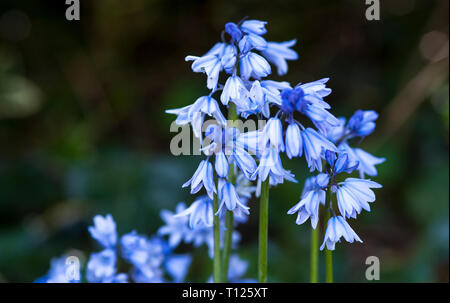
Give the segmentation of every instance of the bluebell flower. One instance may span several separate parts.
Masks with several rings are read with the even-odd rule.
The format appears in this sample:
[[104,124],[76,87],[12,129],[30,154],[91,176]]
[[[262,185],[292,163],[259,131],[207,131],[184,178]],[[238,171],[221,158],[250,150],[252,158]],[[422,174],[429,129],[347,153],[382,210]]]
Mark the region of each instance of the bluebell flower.
[[267,33],[265,26],[268,23],[264,21],[254,20],[245,20],[247,21],[243,21],[240,27],[243,32],[248,33],[252,33],[258,35],[263,35]]
[[238,256],[238,255],[234,254],[230,256],[228,274],[228,282],[233,283],[254,283],[258,282],[254,279],[251,279],[243,278],[245,275],[248,269],[248,262],[242,259]]
[[188,218],[189,226],[192,230],[199,226],[204,227],[213,227],[213,209],[212,200],[207,196],[202,196],[192,203],[190,207],[176,214],[174,218]]
[[262,37],[258,35],[251,33],[250,33],[246,35],[239,41],[239,48],[242,54],[245,54],[249,52],[254,49],[258,50],[259,51],[265,51],[268,46],[268,42]]
[[216,187],[214,183],[213,172],[213,167],[211,163],[207,160],[202,160],[199,165],[192,178],[182,185],[183,188],[191,185],[191,194],[195,194],[204,186],[209,197],[213,200],[213,196],[216,191]]
[[360,162],[350,159],[347,153],[340,153],[337,158],[335,162],[332,166],[333,172],[335,174],[339,174],[343,172],[349,173],[349,174],[353,172],[354,170],[358,168]]
[[117,239],[116,224],[110,214],[109,214],[104,217],[100,215],[96,215],[94,218],[94,226],[90,226],[88,229],[92,237],[100,243],[103,247],[108,248],[113,247],[117,244]]
[[249,92],[247,90],[243,100],[242,98],[240,103],[236,103],[237,107],[237,111],[238,115],[246,119],[251,115],[261,114],[267,118],[270,116],[270,111],[269,102],[266,97],[266,95],[263,88],[258,80],[254,80]]
[[285,137],[286,145],[286,155],[287,155],[290,160],[294,157],[301,157],[303,152],[303,142],[301,134],[300,127],[295,123],[290,123],[287,128],[286,131]]
[[375,166],[382,163],[386,160],[384,157],[376,157],[367,152],[362,149],[358,148],[351,148],[345,141],[339,145],[339,150],[348,154],[349,158],[353,161],[357,161],[359,164],[357,169],[360,173],[360,177],[363,178],[367,175],[370,176],[377,176],[377,170]]
[[161,267],[164,261],[169,248],[166,242],[164,242],[161,238],[153,237],[149,239],[140,235],[134,231],[121,237],[122,257],[134,266],[131,275],[134,281],[138,283],[155,283],[164,282],[163,272]]
[[243,35],[242,31],[240,29],[236,24],[232,22],[229,22],[225,24],[225,32],[229,34],[235,42],[239,42],[241,39]]
[[285,148],[283,140],[283,133],[281,121],[278,118],[274,117],[275,118],[270,118],[264,128],[264,131],[266,142],[264,143],[273,147],[278,151],[280,152],[284,152]]
[[281,82],[270,80],[265,80],[261,81],[261,86],[266,99],[267,103],[278,104],[276,105],[281,106],[282,102],[281,91],[285,90],[286,89],[290,89],[291,87],[289,83],[285,81]]
[[242,101],[248,93],[244,83],[239,76],[235,75],[231,75],[227,80],[224,87],[220,98],[223,105],[228,105],[229,100],[237,105],[241,105]]
[[215,169],[217,173],[218,176],[222,178],[226,178],[228,175],[229,168],[229,164],[225,154],[225,153],[221,151],[217,153],[216,152],[215,161]]
[[186,209],[186,205],[182,202],[177,204],[175,213],[168,210],[163,209],[160,213],[160,215],[165,224],[158,229],[158,234],[162,236],[168,236],[168,242],[171,247],[177,247],[180,243],[184,239],[189,235],[191,231],[188,225],[189,220],[187,216],[178,216],[178,214],[183,213]]
[[323,250],[326,244],[327,250],[335,250],[335,244],[340,241],[342,236],[347,242],[352,243],[355,241],[362,242],[362,241],[342,216],[333,216],[328,221],[326,230],[324,240],[319,250]]
[[325,152],[328,150],[337,152],[337,147],[321,134],[311,128],[307,128],[301,132],[302,136],[302,141],[304,150],[304,154],[310,171],[317,169],[318,171],[322,171],[322,158],[324,158]]
[[192,261],[192,257],[188,254],[184,254],[180,255],[173,255],[169,256],[165,262],[165,268],[168,274],[173,278],[173,282],[175,283],[179,283],[184,282],[186,276],[190,265]]
[[182,125],[191,124],[193,131],[194,135],[198,138],[202,139],[202,128],[205,116],[206,115],[212,117],[220,124],[224,126],[226,125],[226,119],[223,115],[217,102],[215,99],[209,96],[202,96],[197,99],[193,104],[185,107],[176,109],[166,110],[166,113],[178,115],[175,122],[178,125]]
[[201,149],[208,155],[216,154],[216,159],[215,168],[218,176],[225,178],[228,174],[228,167],[229,163],[235,163],[244,174],[250,179],[256,168],[256,163],[254,159],[240,142],[238,142],[241,134],[237,128],[232,127],[225,129],[216,125],[210,125],[206,130],[205,135],[213,142]]
[[288,214],[293,214],[298,213],[297,217],[296,224],[300,225],[304,223],[307,219],[311,218],[311,226],[315,229],[317,225],[319,217],[319,204],[325,205],[326,193],[324,189],[328,186],[329,178],[327,174],[322,173],[317,176],[307,179],[307,183],[305,185],[305,189],[302,195],[300,202],[298,203],[288,211]]
[[249,52],[240,58],[240,69],[241,75],[244,80],[248,80],[251,77],[255,79],[260,79],[267,76],[271,73],[271,68],[269,64],[266,59],[259,55],[253,52]]
[[50,263],[50,269],[46,275],[36,280],[35,283],[80,283],[80,268],[72,266],[67,261],[68,256],[62,256],[57,258],[53,258]]
[[282,76],[282,75],[286,74],[288,70],[288,66],[286,60],[298,60],[298,55],[295,51],[289,48],[296,44],[296,40],[294,39],[289,41],[279,43],[275,42],[268,42],[265,49],[262,52],[263,56],[270,62],[274,64],[277,68],[278,75]]
[[[187,61],[193,61],[192,66],[192,70],[195,72],[199,72],[206,73],[207,77],[207,87],[212,90],[216,89],[220,73],[224,67],[222,63],[222,58],[228,58],[236,54],[236,49],[233,45],[224,43],[217,43],[208,53],[201,57],[193,56],[188,56],[184,59]],[[229,59],[225,60],[228,61]]]
[[251,179],[258,177],[258,183],[265,181],[269,176],[271,185],[275,185],[283,182],[284,179],[288,180],[292,182],[297,182],[294,178],[293,174],[286,170],[282,167],[281,160],[278,152],[276,148],[272,147],[268,147],[260,159],[260,162],[258,166]]
[[164,258],[164,246],[158,241],[152,241],[148,239],[144,236],[137,234],[135,230],[129,233],[122,236],[121,239],[122,257],[129,262],[135,266],[139,266],[147,264],[151,265],[155,267],[159,266],[162,262]]
[[113,249],[106,249],[98,253],[91,254],[89,261],[87,265],[86,278],[88,282],[93,283],[123,283],[127,282],[128,278],[126,274],[116,274],[116,262],[117,258],[116,253]]
[[364,179],[352,178],[348,178],[343,182],[338,183],[337,189],[336,193],[339,211],[344,218],[352,217],[355,218],[361,211],[363,209],[370,211],[369,203],[375,201],[375,195],[371,188],[381,188],[381,185],[373,181]]
[[249,214],[249,207],[246,206],[241,202],[239,197],[233,184],[222,179],[219,179],[219,186],[218,195],[220,202],[218,210],[216,215],[222,212],[225,206],[227,210],[231,211],[235,211],[236,207],[240,211]]
[[161,268],[157,268],[146,265],[143,265],[138,267],[134,267],[131,272],[131,275],[135,283],[162,283],[166,282],[164,278],[164,274]]
[[364,137],[372,133],[376,125],[374,121],[378,118],[378,114],[372,110],[365,111],[357,110],[354,114],[349,120],[347,126],[348,129],[353,132],[355,136]]

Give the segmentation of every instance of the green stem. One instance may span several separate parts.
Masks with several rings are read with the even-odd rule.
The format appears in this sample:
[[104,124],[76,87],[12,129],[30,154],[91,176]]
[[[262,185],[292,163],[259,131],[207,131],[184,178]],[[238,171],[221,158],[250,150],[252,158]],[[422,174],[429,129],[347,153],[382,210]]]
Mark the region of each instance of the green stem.
[[[333,264],[332,251],[327,249],[325,246],[325,255],[326,275],[326,283],[333,283]],[[326,213],[324,223],[324,231],[326,231],[327,225],[328,222],[331,217],[331,197],[330,197],[325,210]]]
[[261,284],[267,282],[267,259],[268,237],[268,219],[269,197],[269,176],[263,183],[261,187],[260,208],[259,231],[259,244],[258,251],[259,249],[258,260],[258,279]]
[[223,257],[223,265],[222,278],[222,282],[227,282],[228,277],[229,261],[231,252],[232,238],[233,228],[233,224],[234,216],[232,211],[227,211],[226,216],[226,230],[224,242]]
[[214,247],[214,251],[213,270],[213,274],[214,282],[219,283],[217,282],[221,282],[221,268],[220,235],[219,217],[215,214],[218,210],[218,197],[216,193],[214,196],[213,203],[214,219],[213,217]]
[[319,242],[318,244],[319,239],[318,230],[317,226],[316,229],[311,228],[311,237],[310,258],[310,282],[313,283],[317,283],[318,281],[318,266],[319,246]]
[[[227,211],[225,220],[226,228],[224,241],[223,254],[222,282],[227,282],[228,277],[229,259],[231,254],[232,238],[234,223],[234,217],[233,212]],[[230,127],[234,126],[234,122],[237,118],[236,108],[234,103],[230,102],[229,104],[228,119],[230,122]],[[228,180],[230,183],[235,184],[236,180],[234,169],[234,164],[229,164]]]

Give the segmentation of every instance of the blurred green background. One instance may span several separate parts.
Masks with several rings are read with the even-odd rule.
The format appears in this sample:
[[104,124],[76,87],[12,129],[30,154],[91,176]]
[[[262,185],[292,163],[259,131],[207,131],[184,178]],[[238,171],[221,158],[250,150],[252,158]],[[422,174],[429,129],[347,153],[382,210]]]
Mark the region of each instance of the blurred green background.
[[[373,254],[381,259],[381,282],[432,282],[449,280],[449,170],[448,1],[409,0],[381,1],[381,21],[366,21],[364,1],[261,1],[117,0],[81,0],[81,21],[66,21],[64,1],[28,1],[2,0],[0,4],[0,282],[30,282],[47,272],[50,259],[72,249],[87,254],[99,249],[89,236],[87,230],[95,214],[112,213],[122,234],[133,229],[152,235],[162,223],[158,212],[163,208],[173,209],[178,201],[192,202],[192,197],[181,186],[192,174],[198,162],[197,158],[187,156],[175,157],[170,154],[169,145],[172,135],[169,126],[174,117],[164,113],[165,109],[187,105],[206,92],[204,75],[193,73],[183,59],[187,54],[201,55],[218,41],[225,22],[241,20],[244,16],[268,21],[268,40],[281,41],[297,38],[298,61],[290,62],[288,75],[282,78],[293,83],[310,81],[329,76],[333,92],[327,99],[337,116],[349,116],[357,109],[374,109],[380,113],[377,130],[361,144],[371,153],[389,159],[379,167],[379,176],[373,179],[383,184],[371,213],[364,213],[351,223],[365,244],[339,244],[335,255],[336,281],[365,282],[365,259]],[[294,217],[286,216],[286,211],[298,201],[307,172],[303,158],[284,162],[286,167],[292,169],[301,183],[282,185],[272,191],[270,205],[269,281],[308,282],[309,225],[296,226]],[[249,223],[238,228],[243,237],[239,254],[250,262],[248,277],[256,278],[257,220],[257,203],[251,201],[253,214]],[[190,280],[201,281],[209,277],[212,264],[205,262],[206,248],[195,250]],[[191,251],[190,247],[181,247],[182,251]]]

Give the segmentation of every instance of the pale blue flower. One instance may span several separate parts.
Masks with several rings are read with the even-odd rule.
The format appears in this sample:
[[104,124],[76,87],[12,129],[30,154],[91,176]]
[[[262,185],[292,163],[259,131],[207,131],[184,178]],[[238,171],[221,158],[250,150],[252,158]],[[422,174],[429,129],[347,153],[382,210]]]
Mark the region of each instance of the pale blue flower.
[[348,154],[349,158],[353,161],[359,161],[358,171],[360,172],[360,178],[364,178],[365,175],[372,176],[377,176],[377,170],[375,166],[382,163],[386,160],[384,157],[376,157],[367,152],[362,149],[358,148],[351,148],[345,141],[339,145],[339,150],[340,150]]
[[257,281],[253,279],[249,279],[243,278],[248,270],[248,266],[249,266],[247,261],[242,259],[238,256],[238,255],[235,254],[231,255],[229,261],[228,278],[228,282],[233,283],[256,283]]
[[340,212],[342,216],[346,218],[351,217],[356,218],[356,215],[360,213],[362,209],[370,211],[369,203],[374,202],[375,200],[375,195],[371,188],[381,188],[381,185],[373,181],[364,179],[352,178],[348,178],[343,182],[338,183],[336,194],[337,198],[338,206]]
[[234,46],[229,44],[223,43],[217,43],[208,53],[201,57],[193,56],[188,56],[184,59],[187,61],[193,61],[192,66],[192,70],[195,72],[199,72],[206,73],[207,77],[207,88],[212,90],[216,89],[220,73],[224,67],[222,63],[222,58],[228,58],[224,61],[229,62],[229,57],[236,54],[236,50]]
[[300,127],[295,123],[290,123],[287,128],[286,131],[285,137],[286,145],[286,153],[289,159],[293,158],[294,157],[301,157],[303,152],[303,142],[301,134]]
[[237,208],[242,212],[249,214],[249,207],[246,206],[241,202],[239,197],[233,184],[222,179],[219,179],[219,186],[218,195],[220,202],[218,210],[216,215],[222,211],[225,206],[228,211],[233,211]]
[[79,283],[81,279],[75,279],[81,277],[80,272],[80,268],[72,265],[67,260],[68,256],[62,256],[57,258],[53,258],[50,263],[50,269],[46,275],[36,280],[35,283]]
[[214,183],[213,172],[213,167],[211,163],[207,160],[202,160],[199,165],[192,178],[182,185],[183,188],[191,185],[191,194],[195,194],[204,186],[208,196],[212,199],[215,192],[216,194],[216,187]]
[[176,109],[166,110],[166,113],[178,115],[175,123],[178,125],[182,125],[191,124],[193,131],[194,135],[198,138],[202,139],[202,128],[204,120],[205,115],[212,117],[220,124],[224,126],[226,125],[226,119],[223,115],[217,102],[215,99],[209,96],[202,96],[197,99],[193,104],[185,107]]
[[247,90],[244,83],[239,76],[233,75],[227,79],[220,98],[222,103],[221,104],[228,105],[229,100],[237,105],[241,105],[244,101],[243,100],[248,94]]
[[294,175],[289,171],[283,168],[279,154],[276,148],[272,147],[267,147],[263,154],[261,155],[260,162],[256,170],[251,179],[258,177],[258,181],[257,196],[259,196],[261,183],[269,177],[270,183],[272,186],[283,183],[285,179],[292,182],[298,182],[294,179]]
[[109,214],[104,217],[100,215],[96,215],[93,220],[94,220],[94,226],[90,226],[88,229],[92,237],[100,243],[103,247],[108,248],[113,247],[117,244],[117,239],[116,224],[110,214]]
[[165,224],[158,229],[158,234],[162,236],[168,236],[168,242],[171,247],[175,247],[179,245],[181,241],[189,235],[191,231],[188,226],[188,222],[189,220],[187,216],[177,216],[186,210],[186,205],[182,202],[177,204],[175,213],[168,210],[161,210],[160,215]]
[[281,106],[282,102],[281,91],[286,89],[290,89],[291,85],[287,82],[285,81],[281,82],[270,80],[265,80],[261,81],[261,86],[266,99],[268,104],[272,103]]
[[355,241],[362,242],[362,241],[342,216],[334,216],[328,220],[327,226],[325,234],[324,240],[319,250],[323,250],[326,244],[327,250],[334,250],[336,242],[340,242],[340,238],[343,237],[347,242],[352,243]]
[[261,56],[253,52],[249,52],[240,58],[240,70],[242,78],[245,80],[249,79],[251,77],[255,79],[260,79],[267,76],[271,73],[271,68],[268,62]]
[[106,249],[98,253],[91,254],[87,267],[86,274],[86,278],[89,283],[122,283],[127,282],[127,274],[122,274],[116,275],[116,262],[117,258],[116,253],[113,249]]
[[254,159],[238,140],[241,134],[237,128],[232,127],[225,129],[216,125],[210,125],[206,130],[205,135],[213,142],[202,149],[207,155],[211,155],[216,152],[216,159],[215,168],[219,177],[227,177],[228,173],[228,167],[229,163],[235,163],[244,174],[250,179],[256,168],[256,163]]
[[259,50],[257,51],[262,51],[266,50],[268,46],[268,42],[262,37],[258,35],[251,33],[250,33],[246,35],[239,41],[239,48],[242,54],[245,54],[254,49]]
[[289,41],[279,43],[275,42],[267,42],[266,47],[262,52],[263,56],[270,62],[274,64],[277,68],[278,75],[282,76],[282,75],[286,74],[288,70],[288,66],[286,60],[298,60],[298,55],[295,51],[289,48],[296,44],[296,40],[294,39]]
[[301,132],[304,151],[304,154],[310,171],[317,169],[318,171],[322,171],[322,158],[324,158],[324,155],[327,150],[335,151],[336,153],[337,147],[321,134],[311,128],[307,128]]
[[190,228],[193,229],[197,228],[198,226],[205,227],[213,227],[213,209],[212,200],[207,196],[201,196],[189,206],[189,208],[177,213],[174,218],[188,218]]
[[282,152],[286,149],[285,148],[283,140],[283,133],[281,121],[277,118],[276,117],[274,118],[270,118],[264,128],[264,132],[266,141],[265,144],[270,145],[270,146],[275,148],[277,151]]
[[329,179],[328,175],[322,173],[315,177],[309,178],[305,186],[306,192],[304,189],[300,202],[298,203],[288,211],[288,214],[293,214],[298,213],[296,221],[296,224],[300,225],[307,221],[307,219],[311,218],[311,226],[315,229],[317,225],[319,218],[319,204],[325,205],[326,193],[324,189],[328,186]]
[[263,35],[267,33],[265,26],[268,23],[264,21],[254,20],[245,20],[247,21],[243,21],[240,27],[243,32],[248,33],[252,33],[258,35]]
[[217,173],[218,176],[222,178],[226,178],[228,175],[229,167],[229,163],[223,151],[216,153],[215,160],[215,169]]
[[168,274],[173,278],[173,282],[175,283],[179,283],[184,282],[184,280],[187,274],[190,265],[192,261],[192,257],[190,255],[186,254],[181,254],[183,255],[173,255],[169,256],[165,262],[165,268]]
[[[359,164],[359,162],[358,161],[354,161],[350,158],[349,157],[347,153],[340,153],[337,158],[335,162],[332,166],[333,172],[335,174],[339,174],[343,172],[349,173],[349,174],[353,172],[354,170],[358,168]],[[329,152],[331,151],[326,151]]]

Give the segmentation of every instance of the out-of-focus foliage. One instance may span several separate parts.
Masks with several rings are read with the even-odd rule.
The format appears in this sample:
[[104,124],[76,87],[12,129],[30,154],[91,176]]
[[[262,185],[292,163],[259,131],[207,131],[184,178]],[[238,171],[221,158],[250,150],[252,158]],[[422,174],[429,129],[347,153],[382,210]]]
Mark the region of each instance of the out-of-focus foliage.
[[[270,39],[282,41],[297,37],[298,61],[290,63],[290,72],[285,79],[293,83],[304,82],[330,76],[329,85],[334,91],[327,99],[336,113],[349,116],[357,109],[374,109],[380,113],[378,128],[362,145],[378,156],[387,157],[387,162],[379,166],[377,181],[384,185],[370,214],[363,214],[352,226],[365,242],[360,245],[340,244],[335,257],[336,281],[365,281],[365,257],[375,255],[381,259],[381,282],[448,281],[449,199],[448,141],[449,119],[448,66],[448,1],[405,0],[382,1],[381,20],[368,22],[364,17],[366,7],[363,1],[213,1],[119,0],[81,1],[81,21],[66,21],[64,2],[56,6],[49,1],[24,1],[2,0],[0,6],[0,281],[32,281],[47,271],[51,257],[73,250],[88,252],[97,249],[86,232],[93,215],[111,213],[118,223],[121,233],[134,229],[147,234],[154,233],[162,222],[158,212],[163,208],[173,209],[178,201],[191,202],[191,197],[180,186],[193,172],[198,158],[172,156],[169,150],[171,117],[163,113],[164,109],[179,107],[190,103],[203,93],[204,75],[193,75],[184,59],[186,54],[203,54],[213,42],[217,41],[225,22],[239,20],[245,16],[269,21]],[[308,281],[309,226],[296,224],[285,212],[299,199],[301,185],[286,184],[271,191],[269,269],[271,281]],[[241,256],[250,261],[249,273],[256,277],[257,219],[257,202],[250,201],[252,216],[250,222],[242,227]],[[189,280],[204,281],[209,277],[211,268],[206,250],[196,250]],[[301,184],[306,176],[304,161],[286,161],[286,168],[292,168]]]

